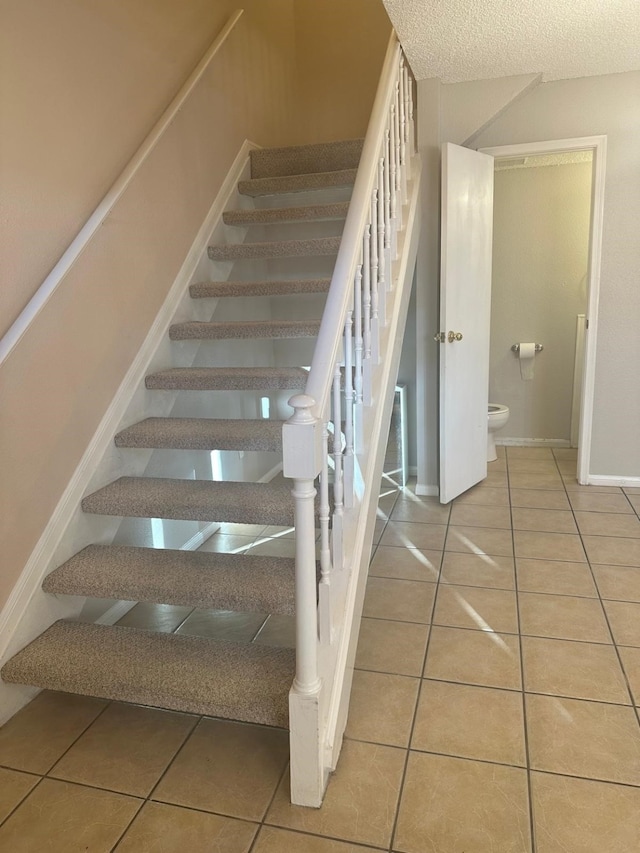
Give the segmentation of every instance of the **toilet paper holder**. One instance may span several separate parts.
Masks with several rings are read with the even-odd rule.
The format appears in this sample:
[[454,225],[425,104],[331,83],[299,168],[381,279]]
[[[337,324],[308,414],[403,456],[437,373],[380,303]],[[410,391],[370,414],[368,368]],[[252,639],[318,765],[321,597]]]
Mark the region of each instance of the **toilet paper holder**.
[[[511,350],[516,353],[519,353],[520,349],[520,343],[516,343],[511,346]],[[537,353],[543,351],[544,347],[542,344],[536,343],[535,346],[535,352]]]

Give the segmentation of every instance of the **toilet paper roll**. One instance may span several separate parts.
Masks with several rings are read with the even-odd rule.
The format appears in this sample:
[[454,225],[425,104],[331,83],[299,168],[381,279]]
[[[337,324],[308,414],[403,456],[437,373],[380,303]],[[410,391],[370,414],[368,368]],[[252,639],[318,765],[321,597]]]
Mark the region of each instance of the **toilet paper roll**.
[[520,364],[520,371],[522,380],[529,381],[534,379],[534,359],[536,354],[535,343],[520,343],[519,346],[518,356]]

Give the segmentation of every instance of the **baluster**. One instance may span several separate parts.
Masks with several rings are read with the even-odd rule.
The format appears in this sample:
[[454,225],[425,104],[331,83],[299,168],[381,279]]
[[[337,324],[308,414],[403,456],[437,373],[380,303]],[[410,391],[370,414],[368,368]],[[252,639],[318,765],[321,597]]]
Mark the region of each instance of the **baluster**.
[[344,504],[347,509],[353,506],[354,490],[354,411],[355,395],[353,377],[353,310],[349,308],[345,322],[344,339],[345,368],[345,388],[344,392],[345,404],[345,442],[344,465]]
[[409,135],[410,155],[412,156],[416,153],[415,134],[414,109],[414,94],[415,88],[413,75],[407,67],[407,72],[409,95]]
[[407,190],[406,145],[406,132],[407,130],[406,117],[404,61],[401,54],[398,72],[399,78],[398,82],[399,88],[399,122],[400,132],[399,136],[400,148],[399,152],[401,193],[403,204],[408,200]]
[[413,146],[411,138],[412,130],[410,115],[410,104],[412,97],[411,86],[408,67],[405,59],[403,55],[402,71],[404,83],[404,97],[405,107],[404,109],[406,122],[405,139],[405,170],[407,182],[411,177],[413,150]]
[[396,109],[395,104],[392,100],[390,111],[389,140],[389,183],[390,205],[391,239],[390,253],[392,261],[397,258],[397,234],[398,228],[397,205],[397,184],[396,173],[397,165],[395,157],[395,138],[396,128],[395,113]]
[[[385,214],[384,191],[384,158],[381,156],[378,166],[378,189],[377,212],[377,234],[378,244],[379,268],[380,292],[384,294],[392,289],[392,268],[385,249]],[[386,298],[384,298],[384,313],[381,311],[382,318],[380,322],[386,324]]]
[[330,587],[332,564],[331,560],[330,533],[329,473],[328,466],[329,453],[328,446],[328,423],[324,420],[322,435],[322,467],[320,477],[320,493],[319,514],[320,536],[320,558],[321,576],[318,594],[319,598],[319,615],[320,641],[325,644],[331,643],[331,624]]
[[394,122],[395,125],[394,130],[395,160],[396,165],[395,180],[395,192],[397,196],[397,203],[396,214],[397,218],[396,225],[398,230],[401,231],[403,226],[402,218],[404,199],[402,193],[402,181],[401,176],[402,170],[400,158],[400,120],[399,97],[399,83],[396,82],[394,90],[395,117]]
[[363,239],[363,336],[364,352],[363,375],[363,404],[370,407],[372,400],[372,372],[371,335],[371,298],[370,251],[371,229],[370,224],[366,224]]
[[379,311],[378,268],[379,264],[378,259],[378,241],[376,237],[377,198],[378,192],[375,188],[372,195],[370,216],[371,226],[371,237],[370,241],[371,259],[371,268],[370,272],[371,286],[371,310],[372,314],[371,327],[371,359],[373,364],[379,364],[379,340],[380,322]]
[[341,376],[340,362],[337,362],[334,370],[333,393],[333,424],[334,428],[333,441],[334,474],[333,493],[334,500],[332,532],[333,558],[333,566],[341,569],[343,565],[342,546],[343,514],[344,500],[343,465],[342,433]]
[[[357,267],[356,274],[354,297],[355,353],[354,351],[355,360],[354,394],[355,410],[354,414],[355,424],[355,434],[354,439],[356,452],[362,452],[363,444],[363,425],[362,421],[363,411],[363,344],[362,289],[363,267],[363,251],[361,250],[359,263]],[[362,241],[366,242],[366,233]]]
[[383,148],[384,156],[384,198],[385,204],[384,208],[385,226],[385,249],[388,268],[391,266],[392,254],[392,232],[391,209],[390,172],[390,131],[388,126],[385,132],[385,139]]

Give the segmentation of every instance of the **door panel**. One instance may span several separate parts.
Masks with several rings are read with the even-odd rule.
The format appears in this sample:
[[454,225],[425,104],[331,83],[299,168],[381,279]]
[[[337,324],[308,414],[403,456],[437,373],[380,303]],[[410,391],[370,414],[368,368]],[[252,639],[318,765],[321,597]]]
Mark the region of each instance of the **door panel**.
[[487,435],[493,200],[494,161],[492,156],[448,143],[443,146],[442,173],[442,205],[440,331],[445,337],[439,345],[440,353],[440,501],[447,503],[487,476]]

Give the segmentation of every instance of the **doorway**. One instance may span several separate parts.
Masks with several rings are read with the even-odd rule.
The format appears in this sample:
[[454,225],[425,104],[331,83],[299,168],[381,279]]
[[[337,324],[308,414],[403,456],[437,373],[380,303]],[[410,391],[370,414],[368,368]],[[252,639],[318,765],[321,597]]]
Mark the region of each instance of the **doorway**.
[[[518,410],[512,429],[516,437],[512,443],[517,443],[518,436],[526,443],[529,438],[533,444],[536,437],[548,437],[552,445],[555,437],[569,446],[572,440],[578,443],[577,478],[581,484],[589,483],[589,468],[597,328],[597,317],[604,194],[604,178],[606,137],[591,137],[577,139],[505,146],[481,149],[482,153],[493,156],[500,173],[527,169],[527,162],[542,169],[563,161],[567,164],[591,164],[590,212],[588,224],[588,241],[583,281],[574,284],[575,298],[563,300],[574,306],[580,302],[578,290],[582,289],[584,311],[576,311],[572,323],[570,364],[567,364],[567,330],[560,332],[553,316],[553,306],[549,305],[549,336],[555,324],[553,349],[564,348],[564,373],[570,376],[570,385],[574,390],[557,410],[564,419],[561,436],[524,436],[522,431],[560,429],[558,418],[553,425],[541,426],[540,412],[533,418],[531,409],[536,404],[531,381],[525,378],[533,369],[533,375],[541,363],[544,351],[526,364],[517,364],[519,379],[514,378],[514,362],[520,360],[510,347],[524,342],[545,345],[545,341],[533,341],[522,329],[527,327],[514,325],[514,337],[524,336],[524,341],[514,340],[509,343],[508,352],[503,353],[506,344],[501,340],[492,350],[492,394],[499,397],[504,388],[503,397],[510,380]],[[575,358],[573,344],[575,334],[582,349],[582,357]],[[525,271],[514,268],[511,275],[526,279]],[[552,374],[547,377],[556,390],[560,387]],[[573,432],[569,427],[572,409],[574,414]],[[508,404],[507,400],[497,399],[493,402]],[[551,360],[547,349],[547,367]],[[500,364],[506,369],[500,375]],[[580,321],[577,314],[585,314]]]

